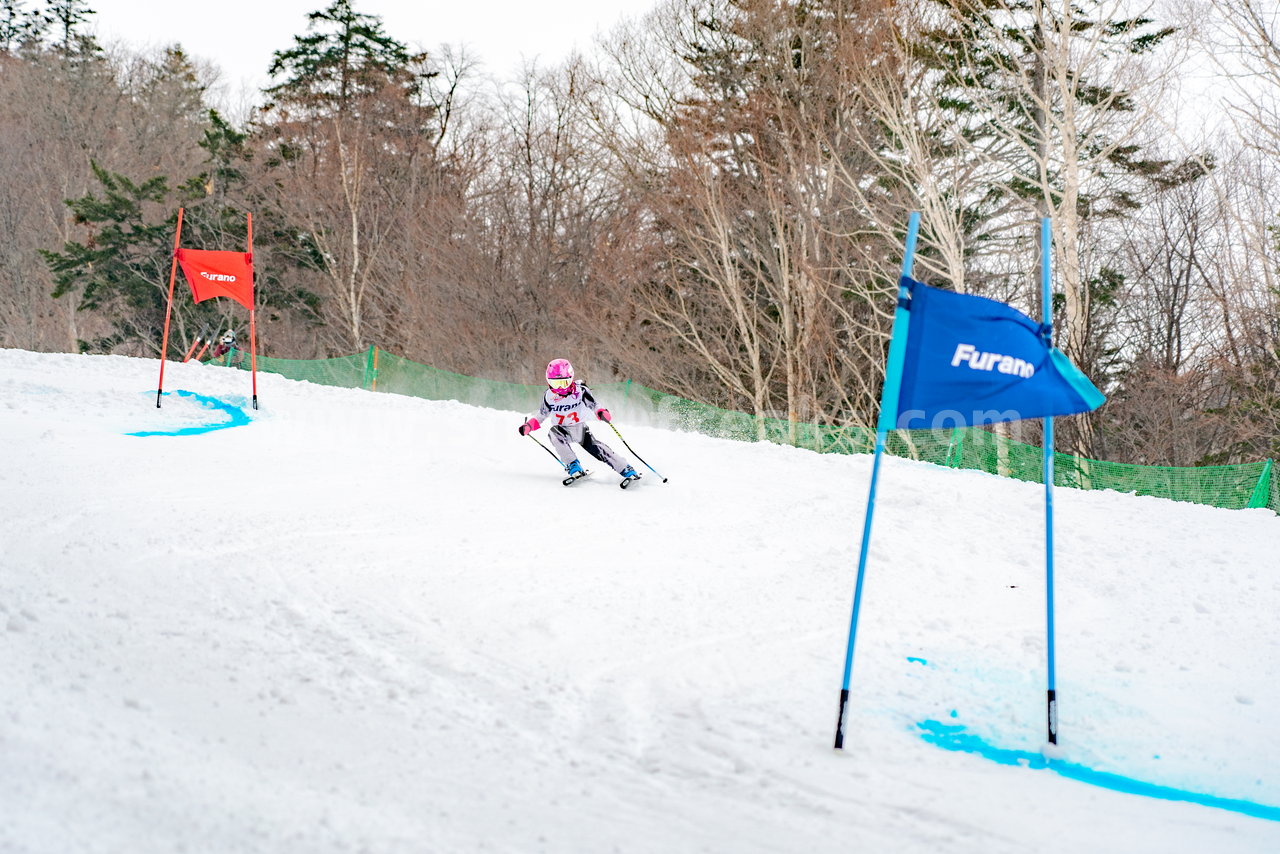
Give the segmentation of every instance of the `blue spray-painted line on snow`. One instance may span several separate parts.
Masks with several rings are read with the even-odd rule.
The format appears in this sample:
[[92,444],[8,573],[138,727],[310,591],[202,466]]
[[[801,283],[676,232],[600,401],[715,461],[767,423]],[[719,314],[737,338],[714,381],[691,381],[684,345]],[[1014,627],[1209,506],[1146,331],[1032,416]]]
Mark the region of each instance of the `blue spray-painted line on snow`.
[[926,667],[928,663],[926,659],[921,658],[917,657],[908,656],[906,659],[908,662],[917,663]]
[[1005,765],[1049,770],[1074,780],[1120,792],[1173,801],[1182,801],[1240,813],[1272,821],[1280,821],[1280,808],[1242,800],[1225,798],[1163,786],[1109,773],[1098,771],[1059,759],[1048,759],[1039,753],[994,747],[977,736],[966,732],[964,726],[945,724],[931,719],[917,724],[925,741],[948,750],[972,753]]
[[252,421],[242,408],[220,399],[197,394],[186,390],[175,390],[175,394],[192,398],[204,407],[221,411],[227,415],[228,419],[224,421],[202,424],[169,431],[144,431],[125,433],[131,436],[184,436],[201,434],[219,430],[248,425]]

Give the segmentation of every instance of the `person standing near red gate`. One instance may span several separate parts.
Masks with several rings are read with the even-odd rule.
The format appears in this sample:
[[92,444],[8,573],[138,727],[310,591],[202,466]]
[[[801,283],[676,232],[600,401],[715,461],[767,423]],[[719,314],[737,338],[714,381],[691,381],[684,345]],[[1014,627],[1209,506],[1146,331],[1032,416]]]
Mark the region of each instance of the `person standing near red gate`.
[[216,359],[227,356],[226,365],[239,364],[243,359],[243,352],[238,348],[236,335],[233,330],[227,330],[212,351],[212,357]]

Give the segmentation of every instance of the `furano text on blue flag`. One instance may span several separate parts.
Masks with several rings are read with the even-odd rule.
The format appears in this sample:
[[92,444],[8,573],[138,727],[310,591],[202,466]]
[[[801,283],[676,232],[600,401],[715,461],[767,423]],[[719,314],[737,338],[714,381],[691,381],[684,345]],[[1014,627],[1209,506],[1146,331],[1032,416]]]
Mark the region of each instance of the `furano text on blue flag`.
[[946,291],[903,277],[910,315],[895,424],[901,429],[937,429],[1072,414],[1096,409],[1105,397],[1062,353],[1048,344],[1049,329],[1008,305],[987,298]]

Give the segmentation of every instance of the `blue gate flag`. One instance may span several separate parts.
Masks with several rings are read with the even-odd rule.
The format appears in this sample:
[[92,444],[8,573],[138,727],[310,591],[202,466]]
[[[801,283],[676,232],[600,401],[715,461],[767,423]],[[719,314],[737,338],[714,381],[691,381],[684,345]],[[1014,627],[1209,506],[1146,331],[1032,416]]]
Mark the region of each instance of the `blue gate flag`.
[[1063,353],[1050,345],[1050,329],[1004,303],[979,296],[962,294],[935,288],[903,276],[900,282],[910,315],[895,424],[899,429],[939,429],[1072,414],[1095,410],[1106,398]]

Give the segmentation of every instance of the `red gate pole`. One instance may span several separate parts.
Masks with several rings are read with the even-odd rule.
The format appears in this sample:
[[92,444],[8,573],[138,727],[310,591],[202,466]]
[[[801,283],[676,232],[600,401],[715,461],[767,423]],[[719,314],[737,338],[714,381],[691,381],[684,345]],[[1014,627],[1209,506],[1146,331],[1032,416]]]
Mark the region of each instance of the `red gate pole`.
[[180,238],[184,213],[184,209],[180,206],[178,216],[171,267],[166,313],[160,358],[161,361],[156,404],[157,408],[161,408],[161,400],[168,339],[177,263],[177,253],[180,242]]
[[[251,358],[252,396],[252,407],[257,411],[258,405],[256,379],[256,323],[255,316],[256,296],[251,288],[250,329]],[[251,272],[253,270],[252,261],[253,243],[252,214],[247,212],[247,226],[248,248]],[[256,285],[256,274],[251,273],[252,277],[251,285]]]

